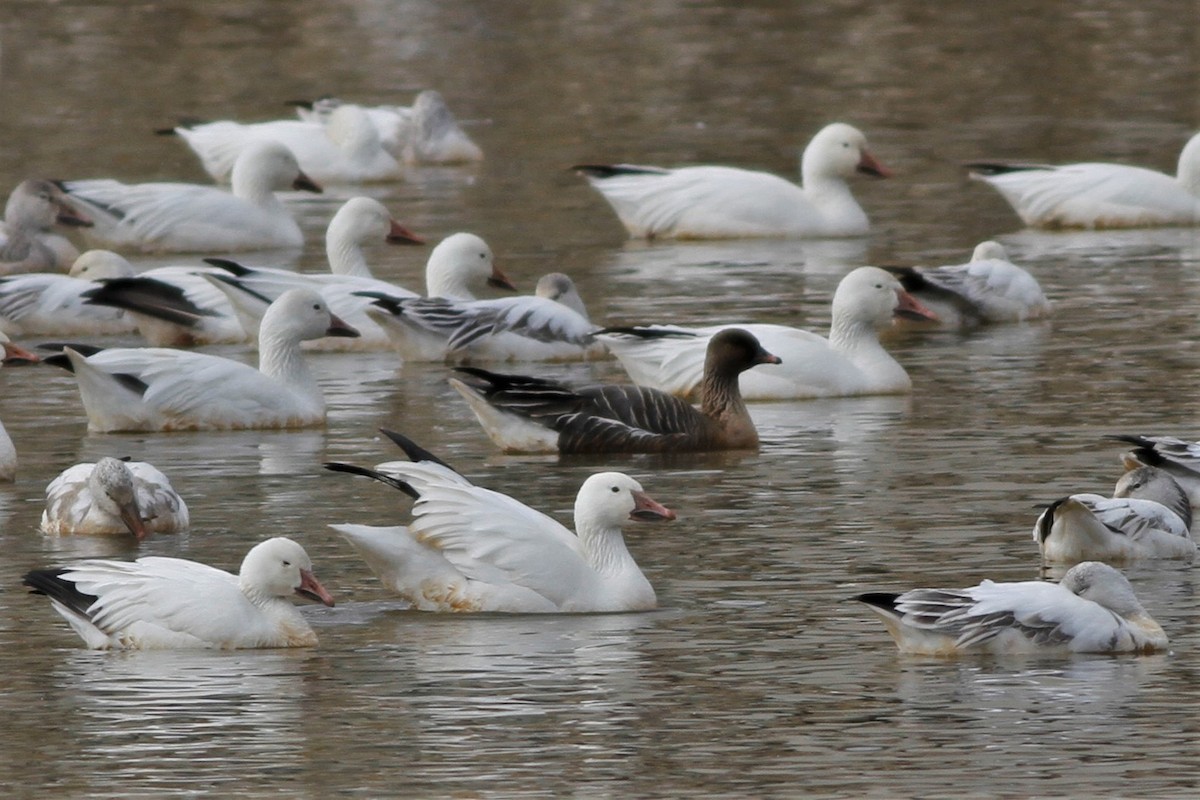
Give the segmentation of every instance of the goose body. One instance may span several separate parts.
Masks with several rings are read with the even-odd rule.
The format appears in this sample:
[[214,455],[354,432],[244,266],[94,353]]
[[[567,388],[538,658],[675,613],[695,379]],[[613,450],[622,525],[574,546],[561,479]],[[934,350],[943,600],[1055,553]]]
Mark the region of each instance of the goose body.
[[139,541],[150,533],[176,533],[189,528],[189,514],[186,504],[162,472],[147,462],[127,462],[107,456],[95,463],[76,464],[60,474],[46,488],[46,505],[41,518],[41,532],[54,535],[132,533]]
[[29,178],[17,185],[6,202],[3,224],[0,228],[0,276],[34,272],[63,272],[79,254],[74,245],[53,230],[55,225],[86,227],[93,223],[72,204],[59,186],[50,181]]
[[556,382],[524,376],[503,375],[476,368],[458,367],[463,379],[451,378],[451,384],[466,400],[490,438],[506,452],[600,453],[605,452],[666,452],[753,449],[760,444],[757,433],[738,390],[737,374],[758,364],[778,364],[779,358],[767,352],[751,334],[739,329],[727,329],[709,341],[699,410],[675,396],[638,386],[600,385],[574,389]]
[[331,525],[357,550],[385,586],[409,600],[418,610],[446,612],[513,612],[524,613],[641,611],[656,608],[656,594],[625,546],[621,527],[629,520],[673,520],[676,515],[647,496],[638,482],[621,473],[607,472],[591,476],[582,485],[575,503],[575,532],[509,496],[474,485],[443,463],[414,456],[416,462],[388,462],[371,470],[338,464],[326,465],[333,469],[366,475],[405,491],[416,499],[410,526],[375,527],[351,524]]
[[868,152],[865,135],[845,123],[832,123],[816,134],[804,152],[801,165],[802,186],[768,173],[721,166],[698,166],[669,169],[630,165],[581,165],[576,167],[612,207],[631,237],[641,238],[841,237],[865,235],[869,229],[868,217],[855,200],[846,181],[858,172],[886,178],[890,173]]
[[1058,584],[1040,581],[997,583],[986,580],[977,586],[961,589],[914,589],[902,594],[868,593],[857,597],[881,618],[901,652],[926,655],[993,654],[1147,653],[1165,650],[1169,640],[1160,625],[1143,609],[1127,579],[1113,567],[1092,560],[1073,566]]
[[75,373],[92,432],[311,427],[325,424],[325,402],[320,388],[304,361],[299,342],[327,335],[352,336],[358,334],[330,312],[320,296],[305,289],[287,291],[268,310],[260,330],[259,368],[217,356],[166,348],[115,348],[95,351],[89,356],[70,346],[50,361]]
[[[15,479],[18,459],[16,450],[11,438],[0,420],[0,482],[10,482]],[[0,329],[0,366],[7,364],[25,362],[33,363],[39,360],[37,356],[11,342],[6,334]]]
[[83,253],[73,264],[69,275],[54,273],[31,273],[0,278],[0,330],[12,335],[55,335],[60,336],[84,334],[109,335],[132,332],[137,324],[121,310],[92,305],[87,302],[87,293],[98,288],[103,280],[132,277],[135,271],[126,259],[109,251],[94,250]]
[[385,149],[370,115],[363,108],[353,105],[343,105],[331,111],[324,121],[277,120],[255,123],[221,121],[176,127],[172,130],[197,154],[206,172],[218,182],[228,182],[235,160],[249,145],[265,142],[281,142],[294,154],[301,170],[315,181],[330,184],[341,184],[396,180],[402,176],[402,168],[396,158]]
[[976,247],[968,264],[924,268],[920,267],[887,268],[898,277],[905,289],[934,313],[944,327],[970,327],[987,323],[1022,322],[1044,317],[1050,313],[1051,307],[1036,279],[1025,270],[1009,261],[1006,250],[998,242],[986,241]]
[[550,273],[539,280],[535,295],[485,300],[455,300],[439,297],[398,299],[376,296],[369,311],[406,361],[572,361],[602,356],[605,348],[594,337],[598,327],[589,321],[582,301],[569,277],[561,273]]
[[1083,163],[1060,166],[980,162],[967,163],[971,177],[985,182],[1000,193],[1027,226],[1043,228],[1126,228],[1200,224],[1200,133],[1188,141],[1180,155],[1175,176],[1144,168],[1108,163]]
[[744,372],[739,380],[741,394],[747,401],[905,393],[912,388],[907,372],[881,345],[877,331],[891,324],[896,315],[931,320],[935,315],[905,291],[896,277],[876,267],[861,267],[846,275],[834,294],[829,337],[786,326],[766,324],[732,324],[687,328],[675,326],[650,326],[612,329],[598,337],[621,363],[636,384],[686,397],[694,394],[702,383],[705,348],[714,335],[733,326],[750,331],[770,352],[778,355],[783,362]]
[[299,227],[275,192],[291,189],[319,192],[320,188],[301,171],[294,155],[281,144],[266,141],[246,148],[237,158],[232,171],[230,192],[214,187],[182,183],[125,184],[111,179],[68,181],[60,185],[74,203],[95,222],[86,235],[104,247],[155,252],[217,252],[301,247],[304,239]]
[[201,648],[222,649],[314,646],[318,637],[289,599],[296,594],[333,606],[333,599],[315,577],[309,557],[298,543],[281,536],[261,542],[248,552],[237,575],[201,563],[175,558],[145,557],[132,562],[104,560],[81,561],[55,569],[31,571],[24,576],[24,584],[49,598],[53,607],[92,650],[136,650]]

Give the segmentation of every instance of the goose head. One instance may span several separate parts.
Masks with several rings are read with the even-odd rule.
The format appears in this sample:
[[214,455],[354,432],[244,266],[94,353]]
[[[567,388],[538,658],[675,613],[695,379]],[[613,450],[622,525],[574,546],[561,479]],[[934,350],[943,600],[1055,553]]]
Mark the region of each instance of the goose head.
[[839,283],[832,302],[832,314],[835,327],[867,325],[877,329],[887,327],[895,316],[920,320],[937,320],[937,315],[905,290],[897,278],[885,270],[875,267],[866,266],[855,269]]
[[1146,613],[1125,576],[1110,565],[1093,561],[1079,563],[1073,567],[1063,576],[1060,585],[1082,598],[1093,601],[1120,616],[1127,617]]
[[4,332],[0,330],[0,364],[7,365],[37,364],[41,359],[35,354],[13,343]]
[[495,264],[491,249],[481,237],[468,233],[455,233],[441,241],[431,253],[426,268],[427,291],[430,297],[442,297],[450,299],[474,299],[474,291],[486,285],[515,291],[516,287]]
[[133,474],[124,461],[110,457],[104,457],[97,462],[88,478],[88,487],[94,503],[102,510],[112,516],[120,519],[139,542],[148,534],[137,499]]
[[326,234],[327,252],[347,245],[356,247],[374,241],[383,240],[392,244],[423,244],[424,240],[394,220],[385,206],[372,198],[356,197],[347,201],[337,212],[329,223]]
[[637,481],[622,473],[614,472],[604,472],[589,477],[580,488],[575,504],[575,515],[578,528],[594,526],[607,530],[620,530],[629,519],[639,521],[664,521],[676,519],[675,513],[650,498]]
[[299,341],[317,339],[325,336],[358,337],[359,332],[332,313],[322,296],[311,289],[297,288],[284,292],[266,309],[260,327],[260,339],[278,338]]
[[1176,480],[1168,472],[1153,466],[1140,466],[1125,473],[1118,481],[1114,489],[1113,498],[1133,498],[1155,501],[1175,512],[1190,529],[1192,518],[1192,510],[1187,494]]
[[1000,243],[990,240],[979,243],[975,248],[972,254],[971,261],[974,262],[992,260],[1008,261],[1009,259],[1006,249]]
[[565,274],[560,272],[545,274],[538,281],[535,288],[535,296],[555,301],[571,309],[586,319],[588,318],[587,310],[571,278]]
[[134,267],[122,256],[112,251],[98,249],[86,251],[78,256],[70,268],[69,276],[83,280],[97,281],[114,278],[132,277],[135,273]]
[[735,376],[757,365],[782,363],[781,359],[765,350],[755,336],[741,328],[727,328],[719,332],[710,339],[706,350],[705,373],[713,375]]
[[285,537],[276,537],[264,541],[252,548],[244,558],[239,571],[239,582],[243,589],[252,593],[272,597],[286,598],[296,594],[322,603],[327,606],[334,606],[334,600],[314,575],[310,558],[303,548],[296,542]]
[[94,223],[71,204],[67,196],[54,182],[38,179],[27,179],[19,184],[10,195],[5,206],[4,218],[9,227],[33,232],[48,231],[55,223],[77,227],[89,227]]
[[844,123],[831,123],[817,133],[805,150],[802,159],[802,176],[806,186],[811,180],[832,179],[846,179],[858,173],[881,178],[891,177],[892,173],[874,158],[868,149],[865,135],[854,127]]
[[283,144],[273,141],[250,144],[239,154],[232,167],[230,180],[234,193],[239,196],[252,196],[260,193],[293,190],[321,193],[323,189],[302,171],[294,154]]

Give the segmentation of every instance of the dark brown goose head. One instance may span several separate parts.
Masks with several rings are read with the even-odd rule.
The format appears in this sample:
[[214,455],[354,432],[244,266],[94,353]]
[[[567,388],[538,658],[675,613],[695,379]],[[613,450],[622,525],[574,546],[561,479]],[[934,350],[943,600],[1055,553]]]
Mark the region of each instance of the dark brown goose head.
[[758,446],[759,438],[740,392],[738,376],[743,372],[759,364],[781,364],[780,358],[766,351],[752,334],[743,329],[731,328],[720,331],[710,341],[707,348],[703,381],[701,387],[701,412],[715,424],[716,449],[750,449]]
[[730,328],[721,331],[710,340],[706,352],[705,375],[719,374],[731,377],[760,364],[781,364],[781,359],[765,350],[754,336],[746,330],[738,328]]

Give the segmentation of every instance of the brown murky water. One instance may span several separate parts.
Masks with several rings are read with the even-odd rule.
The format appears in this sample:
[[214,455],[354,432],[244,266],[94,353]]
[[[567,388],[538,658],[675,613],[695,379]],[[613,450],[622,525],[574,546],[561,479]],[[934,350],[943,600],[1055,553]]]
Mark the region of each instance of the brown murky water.
[[[1124,161],[1170,170],[1198,118],[1196,58],[1195,3],[992,4],[716,2],[166,2],[80,3],[0,2],[0,187],[30,176],[204,179],[180,142],[148,135],[179,115],[254,120],[285,115],[282,100],[331,92],[366,102],[407,102],[417,88],[438,87],[489,155],[477,169],[417,169],[406,181],[364,189],[433,241],[459,229],[482,234],[523,287],[551,269],[573,274],[597,320],[772,320],[823,329],[836,281],[860,263],[961,263],[980,239],[999,237],[1058,305],[1053,322],[972,332],[898,331],[888,343],[915,380],[912,397],[769,404],[753,408],[764,439],[759,454],[559,459],[498,456],[436,366],[401,366],[389,355],[314,354],[332,408],[325,432],[88,435],[73,380],[48,368],[4,370],[0,413],[22,456],[18,482],[0,487],[0,781],[9,797],[356,796],[1191,796],[1200,780],[1197,580],[1189,566],[1148,564],[1127,571],[1141,598],[1173,639],[1172,653],[1155,657],[949,662],[899,657],[879,623],[846,598],[860,591],[1036,577],[1035,506],[1074,491],[1110,489],[1120,451],[1100,437],[1113,432],[1163,432],[1198,438],[1200,232],[1025,233],[997,195],[964,179],[958,162],[975,157]],[[630,528],[630,547],[659,592],[662,610],[644,615],[446,618],[405,612],[325,524],[403,520],[408,505],[383,487],[320,470],[326,459],[370,464],[397,457],[377,427],[406,431],[472,478],[567,520],[578,484],[600,467],[627,470],[681,517],[673,525]],[[281,533],[302,541],[339,607],[310,610],[322,645],[306,652],[87,653],[47,605],[18,586],[24,570],[86,555],[136,556],[123,540],[43,538],[36,529],[45,484],[66,465],[110,453],[149,460],[170,474],[192,509],[191,534],[148,540],[141,552],[188,557],[234,569],[251,543]],[[580,160],[734,164],[794,175],[797,151],[821,125],[836,118],[860,125],[897,178],[855,187],[876,228],[870,239],[848,242],[628,243],[606,205],[565,167]],[[296,204],[310,242],[297,267],[320,270],[324,222],[354,189],[340,188]],[[371,256],[377,275],[417,286],[427,249],[378,249]],[[569,379],[619,378],[614,363],[538,368]]]

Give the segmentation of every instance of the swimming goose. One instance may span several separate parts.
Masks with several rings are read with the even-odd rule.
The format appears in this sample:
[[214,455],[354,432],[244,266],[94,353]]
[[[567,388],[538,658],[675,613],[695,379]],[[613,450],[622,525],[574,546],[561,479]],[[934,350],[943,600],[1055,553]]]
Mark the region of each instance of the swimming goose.
[[42,514],[40,529],[50,535],[131,533],[140,541],[151,533],[174,533],[188,529],[189,516],[186,504],[163,473],[150,464],[105,457],[94,463],[79,463],[64,471],[46,487],[46,506]]
[[74,260],[79,253],[69,241],[51,230],[55,224],[78,227],[89,227],[93,222],[78,210],[54,182],[29,178],[17,185],[8,198],[5,208],[3,225],[0,231],[0,275],[61,271]]
[[1093,494],[1075,494],[1052,503],[1039,516],[1033,530],[1033,538],[1038,544],[1045,561],[1072,563],[1087,560],[1124,563],[1141,558],[1170,558],[1192,560],[1198,549],[1190,534],[1192,508],[1183,489],[1166,471],[1153,467],[1143,466],[1125,473],[1118,481],[1112,499]]
[[288,101],[287,105],[293,106],[300,121],[326,124],[336,109],[346,105],[353,105],[365,112],[374,125],[381,144],[395,159],[402,159],[404,147],[408,139],[412,118],[412,107],[390,105],[368,106],[347,103],[335,97],[325,96],[312,101],[302,100]]
[[715,333],[735,325],[754,334],[766,348],[780,356],[782,364],[744,372],[739,380],[742,396],[749,401],[901,393],[911,390],[911,381],[905,369],[882,347],[877,334],[898,316],[932,320],[936,315],[904,290],[897,278],[877,267],[859,267],[840,281],[832,302],[832,320],[828,339],[814,333],[781,325],[736,323],[689,328],[673,326],[651,326],[609,329],[598,337],[621,363],[635,383],[685,397],[692,395],[702,383],[705,347]]
[[304,360],[300,342],[324,336],[357,336],[357,332],[332,314],[321,297],[311,290],[295,289],[284,293],[268,310],[263,319],[259,342],[259,368],[218,356],[166,348],[126,348],[96,349],[73,345],[45,361],[74,372],[89,421],[88,429],[96,432],[310,427],[324,425],[326,409],[322,391]]
[[779,364],[780,358],[765,351],[754,336],[743,330],[731,328],[714,335],[708,345],[699,410],[678,398],[653,389],[622,385],[598,385],[575,389],[555,382],[531,377],[498,374],[471,367],[456,368],[464,377],[449,382],[467,401],[489,437],[506,452],[602,453],[607,452],[668,452],[751,449],[758,447],[759,437],[738,390],[738,374],[758,364]]
[[1006,249],[996,241],[984,241],[975,248],[970,262],[966,264],[934,267],[885,267],[897,276],[905,289],[935,313],[941,325],[948,327],[970,327],[985,323],[1022,322],[1043,317],[1050,312],[1051,306],[1036,279],[1025,270],[1009,261]]
[[134,270],[127,260],[112,251],[90,250],[80,255],[72,265],[69,275],[54,273],[31,273],[0,278],[0,329],[11,335],[52,335],[63,336],[81,334],[110,335],[135,331],[135,322],[119,309],[90,305],[85,295],[106,280],[134,276]]
[[1013,208],[1027,226],[1045,228],[1124,228],[1200,224],[1200,136],[1199,132],[1189,140],[1181,152],[1175,177],[1146,168],[1104,163],[1081,163],[1062,166],[992,162],[973,162],[966,164],[972,178],[982,181],[996,189]]
[[273,141],[250,145],[236,158],[231,177],[231,192],[215,187],[181,183],[124,184],[112,179],[70,181],[59,184],[95,223],[86,235],[99,244],[117,250],[128,248],[149,252],[186,252],[237,251],[279,248],[301,248],[304,242],[300,228],[275,193],[287,189],[321,192],[320,187],[301,171],[294,155],[284,146]]
[[377,321],[405,361],[571,361],[603,356],[605,349],[593,335],[600,328],[589,321],[583,302],[570,278],[562,273],[550,273],[540,278],[533,296],[467,301],[435,297],[406,299],[370,294],[374,308],[367,308],[368,316]]
[[30,571],[22,581],[36,593],[46,595],[55,609],[92,650],[136,650],[200,648],[221,649],[316,646],[318,636],[288,598],[298,595],[333,607],[334,600],[313,574],[311,560],[302,547],[291,539],[276,537],[260,543],[247,552],[237,575],[197,562],[175,558],[145,557],[132,562],[88,559],[52,569]]
[[[0,420],[0,482],[12,482],[15,478],[17,463],[17,454],[11,438]],[[34,363],[40,360],[38,356],[12,343],[4,332],[0,330],[0,366],[19,363]]]
[[275,120],[257,123],[241,123],[228,120],[178,126],[159,133],[175,133],[198,156],[205,171],[218,182],[228,182],[236,158],[251,144],[276,141],[283,144],[294,154],[301,170],[315,181],[330,184],[341,184],[396,180],[402,176],[402,168],[396,158],[384,148],[378,130],[367,112],[359,106],[346,104],[332,110],[324,121]]
[[1200,507],[1200,442],[1191,442],[1169,436],[1113,435],[1106,438],[1133,444],[1134,448],[1122,455],[1125,470],[1131,470],[1141,466],[1153,466],[1168,472],[1184,490],[1193,508]]
[[378,527],[352,524],[330,525],[354,547],[385,586],[410,601],[417,610],[445,612],[511,612],[522,613],[643,611],[656,608],[656,594],[626,548],[621,528],[629,520],[658,521],[675,519],[675,514],[649,497],[638,482],[619,472],[606,472],[590,476],[580,488],[575,505],[575,532],[509,496],[477,486],[419,448],[405,446],[403,437],[384,431],[405,448],[413,462],[389,462],[370,469],[335,463],[326,465],[329,469],[367,476],[397,488],[416,499],[411,526]]
[[804,151],[801,163],[802,186],[768,173],[718,166],[697,166],[672,169],[630,165],[579,165],[575,166],[608,201],[632,237],[649,238],[836,237],[865,235],[870,230],[867,217],[852,195],[846,180],[857,173],[887,178],[891,173],[868,152],[865,135],[845,123],[832,123],[817,133]]
[[1093,561],[1080,563],[1068,570],[1059,584],[1040,581],[996,583],[986,579],[978,586],[961,589],[915,589],[902,594],[868,593],[856,597],[879,615],[901,652],[925,655],[994,654],[1147,653],[1165,650],[1168,642],[1162,627],[1144,610],[1125,576],[1107,564]]

